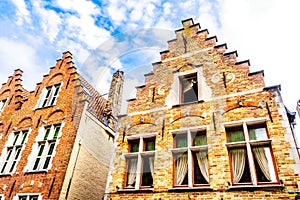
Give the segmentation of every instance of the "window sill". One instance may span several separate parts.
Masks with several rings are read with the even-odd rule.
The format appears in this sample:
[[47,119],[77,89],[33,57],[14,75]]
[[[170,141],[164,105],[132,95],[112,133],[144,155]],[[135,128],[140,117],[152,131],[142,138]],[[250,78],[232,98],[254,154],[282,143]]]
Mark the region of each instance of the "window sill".
[[120,189],[119,188],[118,193],[153,193],[154,189],[153,188],[137,189],[127,188],[129,189],[123,188],[125,189]]
[[180,103],[172,106],[172,108],[178,107],[182,106],[195,104],[202,103],[205,101],[203,100],[200,100],[196,101],[188,102],[184,103]]
[[209,191],[211,190],[212,192],[213,188],[212,187],[206,186],[204,187],[194,187],[190,188],[184,187],[172,188],[168,189],[168,192],[184,192],[199,191]]
[[52,105],[50,106],[40,107],[33,109],[35,110],[39,110],[53,107],[56,105]]
[[284,189],[284,185],[282,184],[276,184],[272,185],[248,185],[234,186],[230,186],[229,185],[228,190],[251,190],[249,191],[258,190],[265,190],[280,189]]
[[8,177],[13,175],[10,173],[6,173],[4,174],[0,174],[0,177]]
[[33,174],[42,173],[46,173],[49,171],[47,170],[39,170],[37,171],[28,171],[24,173],[27,174]]

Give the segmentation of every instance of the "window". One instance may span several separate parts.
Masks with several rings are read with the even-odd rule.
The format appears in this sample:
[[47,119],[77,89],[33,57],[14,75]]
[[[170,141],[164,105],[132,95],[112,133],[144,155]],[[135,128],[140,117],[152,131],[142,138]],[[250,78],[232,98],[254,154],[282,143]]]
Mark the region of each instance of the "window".
[[57,142],[58,137],[61,131],[61,124],[54,124],[56,125],[52,125],[44,127],[42,132],[38,135],[42,137],[39,137],[37,153],[36,153],[32,168],[30,168],[34,171],[48,170],[46,169],[48,169],[51,162],[52,157],[53,157]]
[[4,100],[0,100],[0,111],[1,113],[4,108],[5,104],[7,100],[5,98]]
[[[19,162],[21,152],[26,141],[28,134],[28,130],[22,130],[24,131],[20,131],[12,133],[13,134],[8,140],[5,151],[2,156],[3,160],[3,161],[0,166],[0,173],[3,174],[8,174],[13,173],[16,167],[18,160]],[[13,139],[12,137],[13,135]]]
[[38,197],[41,197],[37,194],[20,194],[15,197],[14,198],[14,199],[19,200],[37,200],[42,199]]
[[42,108],[55,105],[56,101],[60,88],[61,84],[54,84],[56,85],[49,86],[44,89],[42,93],[41,100],[40,98],[39,103],[38,107],[41,108]]
[[193,73],[191,74],[179,77],[180,83],[180,102],[182,103],[186,103],[198,101],[198,84],[197,73]]
[[154,164],[155,144],[155,138],[153,136],[149,138],[145,138],[141,137],[137,139],[131,140],[128,139],[129,147],[129,152],[126,156],[126,162],[127,166],[126,175],[126,179],[125,188],[133,188],[138,189],[142,187],[152,187],[153,183]]
[[208,156],[208,148],[206,134],[206,130],[200,129],[189,129],[187,130],[174,132],[173,135],[174,149],[172,150],[173,154],[174,163],[173,164],[174,174],[173,172],[174,187],[182,186],[191,187],[204,186],[209,184]]
[[227,145],[230,158],[232,175],[232,183],[235,185],[252,184],[250,185],[264,184],[278,182],[274,167],[272,151],[271,146],[271,140],[269,140],[267,132],[266,124],[263,123],[252,125],[244,123],[243,124],[236,126],[227,127],[226,129],[228,142]]
[[4,195],[2,194],[0,194],[0,200],[4,200]]

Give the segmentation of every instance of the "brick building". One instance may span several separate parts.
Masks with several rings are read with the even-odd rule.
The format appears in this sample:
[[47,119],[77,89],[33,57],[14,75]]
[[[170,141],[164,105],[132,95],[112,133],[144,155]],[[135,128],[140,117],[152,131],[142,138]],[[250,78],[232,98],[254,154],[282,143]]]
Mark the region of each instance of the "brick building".
[[[71,52],[65,52],[61,59],[57,60],[56,65],[50,69],[49,74],[44,75],[42,82],[37,84],[35,90],[31,92],[22,87],[22,71],[18,69],[2,86],[0,90],[0,154],[0,199],[30,200],[51,199],[99,199],[105,193],[106,179],[112,154],[113,142],[115,135],[116,122],[111,115],[114,105],[108,102],[116,102],[116,99],[107,100],[101,96],[97,92],[75,69]],[[116,82],[111,90],[118,89],[122,86],[123,73],[118,71],[114,74],[112,82]]]
[[268,87],[264,84],[264,71],[250,72],[249,67],[249,60],[243,61],[237,61],[237,52],[226,52],[226,44],[217,45],[217,37],[208,37],[208,30],[200,28],[200,24],[194,24],[192,19],[182,20],[183,28],[175,31],[176,39],[168,41],[168,50],[161,52],[161,61],[153,63],[153,71],[145,75],[145,85],[138,86],[136,98],[128,100],[128,109],[125,115],[120,116],[120,129],[118,130],[117,147],[111,177],[109,199],[280,199],[295,198],[289,192],[298,191],[299,171],[299,155],[297,151],[291,124],[295,117],[295,113],[287,112],[280,95],[280,85]]

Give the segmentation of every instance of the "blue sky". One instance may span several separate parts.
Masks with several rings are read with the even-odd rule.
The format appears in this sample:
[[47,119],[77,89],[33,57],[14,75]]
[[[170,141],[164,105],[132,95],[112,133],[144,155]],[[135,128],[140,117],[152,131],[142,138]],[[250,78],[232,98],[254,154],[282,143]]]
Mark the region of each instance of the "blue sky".
[[[146,74],[151,68],[151,63],[159,60],[159,52],[166,49],[166,41],[174,38],[174,30],[181,27],[181,20],[192,18],[196,24],[198,21],[203,29],[207,28],[211,36],[217,35],[219,44],[227,43],[228,51],[238,50],[238,61],[250,59],[251,71],[265,70],[265,77],[266,85],[269,86],[281,84],[283,99],[288,108],[293,111],[295,110],[296,102],[300,97],[297,87],[300,83],[300,78],[298,78],[300,35],[300,29],[298,25],[300,1],[294,0],[203,0],[107,0],[102,1],[74,0],[49,0],[45,1],[29,0],[0,0],[0,82],[6,82],[8,76],[12,75],[14,69],[20,68],[24,71],[23,78],[23,84],[29,91],[34,90],[35,86],[55,63],[56,59],[61,58],[61,53],[67,50],[72,52],[76,67],[95,84],[101,93],[106,93],[108,85],[106,81],[110,79],[111,72],[117,69],[124,70],[131,82],[126,84],[135,85],[140,85],[143,80],[137,78],[136,71],[144,69]],[[134,90],[125,92],[134,95]],[[128,64],[135,60],[133,65]]]

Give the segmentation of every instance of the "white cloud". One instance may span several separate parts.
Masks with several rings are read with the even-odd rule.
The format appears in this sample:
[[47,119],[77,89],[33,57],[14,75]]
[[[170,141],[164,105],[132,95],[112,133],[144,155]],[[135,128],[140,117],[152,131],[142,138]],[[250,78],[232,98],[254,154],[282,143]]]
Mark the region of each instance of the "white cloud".
[[62,25],[62,20],[58,14],[54,11],[52,10],[48,10],[43,7],[42,3],[38,1],[34,1],[33,3],[33,7],[39,15],[42,28],[45,34],[49,39],[52,44],[56,39],[60,31],[61,23]]
[[30,13],[27,8],[25,1],[21,0],[12,0],[12,1],[15,5],[17,8],[16,17],[17,15],[17,21],[16,21],[18,25],[22,25],[24,21],[28,23],[31,23],[30,14]]

